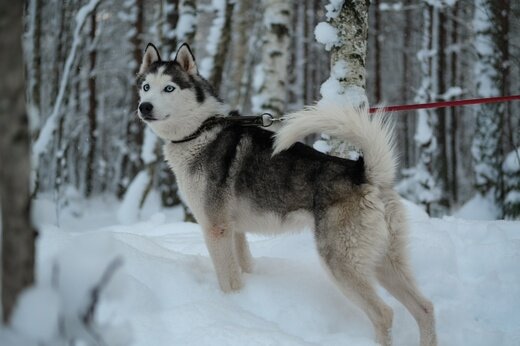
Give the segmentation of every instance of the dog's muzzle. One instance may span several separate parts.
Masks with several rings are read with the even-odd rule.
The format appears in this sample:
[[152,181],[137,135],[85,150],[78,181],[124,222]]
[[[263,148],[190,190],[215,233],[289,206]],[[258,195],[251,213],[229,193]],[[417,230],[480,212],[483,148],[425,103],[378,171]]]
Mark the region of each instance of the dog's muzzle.
[[141,116],[144,120],[155,120],[155,118],[153,116],[153,105],[149,102],[144,102],[139,105],[139,109]]

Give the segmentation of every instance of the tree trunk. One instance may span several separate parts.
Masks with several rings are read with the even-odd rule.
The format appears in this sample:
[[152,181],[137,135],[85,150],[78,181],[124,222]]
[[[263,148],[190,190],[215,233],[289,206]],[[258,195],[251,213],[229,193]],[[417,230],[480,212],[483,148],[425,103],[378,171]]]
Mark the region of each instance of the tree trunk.
[[290,32],[292,13],[292,7],[290,3],[284,0],[263,0],[265,10],[263,19],[264,29],[262,44],[262,50],[261,63],[257,66],[258,72],[255,78],[257,85],[256,94],[253,98],[253,111],[258,113],[265,112],[271,113],[274,116],[281,116],[285,110],[287,101],[287,90],[288,64],[290,57],[289,51],[290,39]]
[[93,182],[95,170],[95,162],[94,162],[96,150],[97,136],[97,122],[96,118],[97,110],[96,87],[96,66],[97,48],[95,47],[96,33],[96,10],[94,10],[91,15],[90,40],[90,48],[89,55],[90,65],[88,82],[89,98],[88,118],[89,126],[89,145],[86,168],[86,181],[85,194],[88,198],[92,194],[94,186],[93,187]]
[[352,87],[360,91],[366,100],[365,92],[366,82],[366,58],[368,31],[368,7],[371,1],[363,0],[353,0],[344,2],[339,15],[331,20],[331,24],[337,29],[340,42],[339,46],[334,46],[331,51],[331,68],[335,66],[338,61],[345,61],[348,67],[348,71],[345,76],[340,79],[341,84],[345,90]]
[[55,100],[59,92],[60,84],[61,67],[63,66],[63,61],[65,60],[64,45],[64,37],[66,34],[66,30],[65,30],[68,13],[67,9],[70,5],[64,2],[57,2],[56,5],[58,6],[59,18],[59,26],[57,34],[57,45],[55,53],[53,68],[54,71],[53,86],[50,99]]
[[238,7],[234,16],[233,17],[233,28],[232,32],[235,33],[234,43],[232,53],[233,68],[231,72],[231,85],[228,98],[229,99],[229,103],[233,109],[239,107],[243,92],[242,81],[244,77],[246,64],[249,52],[249,35],[252,31],[251,26],[251,19],[249,16],[252,5],[251,0],[242,0],[235,5]]
[[197,0],[180,0],[179,7],[179,18],[176,31],[177,36],[177,40],[178,45],[184,43],[188,43],[191,47],[193,52],[194,48],[193,45],[196,32],[197,4]]
[[41,115],[41,39],[41,12],[42,4],[41,0],[31,0],[26,3],[27,23],[27,27],[25,31],[25,35],[27,40],[27,48],[24,52],[26,65],[27,101],[30,133],[32,138],[36,138]]
[[226,55],[229,49],[229,45],[231,37],[231,27],[234,2],[229,0],[226,0],[221,2],[217,1],[214,3],[215,9],[215,17],[211,26],[206,51],[207,49],[208,56],[201,62],[200,71],[201,75],[205,76],[216,92],[219,94]]
[[163,47],[168,55],[165,56],[170,56],[173,58],[176,52],[178,43],[176,29],[178,23],[179,17],[179,0],[166,0],[165,5],[166,16],[166,20],[164,33],[164,38]]
[[[412,21],[411,10],[406,10],[404,14],[405,18],[404,32],[403,35],[405,36],[402,54],[402,59],[403,71],[401,88],[402,102],[408,102],[410,95],[409,89],[411,84],[410,81],[410,69],[411,61],[410,57],[411,49],[411,43],[408,35],[411,35]],[[414,126],[412,118],[416,115],[410,112],[405,112],[402,119],[404,136],[403,141],[404,145],[403,162],[404,167],[410,167],[414,162],[415,157],[414,156],[413,131]],[[404,6],[408,6],[410,0],[404,2]]]
[[382,102],[382,80],[381,57],[381,19],[379,5],[379,0],[374,0],[374,29],[375,33],[374,46],[374,59],[375,65],[374,76],[375,80],[374,93],[374,101],[376,104]]
[[24,72],[22,48],[21,42],[22,30],[23,2],[2,2],[0,7],[0,69],[4,80],[0,85],[0,153],[3,161],[0,172],[0,181],[2,232],[2,257],[1,284],[3,315],[4,321],[8,321],[19,293],[34,281],[34,246],[35,232],[31,224],[30,218],[29,177],[30,168],[29,151],[29,133],[24,96]]
[[[451,204],[454,205],[458,203],[458,159],[458,148],[460,141],[458,141],[458,118],[461,113],[459,112],[457,107],[452,107],[450,110],[450,145],[451,149],[450,162],[451,170],[450,185],[449,189],[451,190],[452,198]],[[459,86],[458,64],[459,52],[453,50],[451,54],[451,62],[450,66],[451,72],[451,86]],[[458,24],[459,6],[458,2],[454,4],[453,11],[453,15],[454,19],[452,20],[451,45],[460,44],[458,32],[459,28]]]
[[[504,63],[509,58],[508,45],[508,33],[509,29],[508,16],[510,5],[508,0],[476,0],[475,7],[474,27],[476,28],[475,46],[478,57],[475,69],[475,78],[477,82],[477,96],[482,97],[498,96],[507,93],[508,85],[509,64]],[[502,143],[504,118],[506,109],[504,104],[484,104],[477,108],[476,130],[472,145],[476,180],[475,187],[483,195],[493,193],[496,204],[501,210],[504,196],[503,175],[501,165],[504,157]]]
[[[366,95],[366,59],[368,32],[368,9],[370,2],[369,0],[353,0],[343,2],[341,8],[336,11],[329,11],[328,16],[330,25],[337,31],[338,42],[333,45],[331,51],[331,76],[326,83],[336,79],[339,83],[340,89],[335,91],[332,95],[322,93],[323,100],[329,100],[333,102],[346,102],[351,104],[368,106],[368,101]],[[353,148],[344,142],[337,139],[332,139],[328,142],[331,148],[330,154],[345,158]]]
[[[439,148],[438,165],[438,174],[440,186],[443,191],[442,197],[439,203],[444,207],[448,208],[453,197],[451,192],[449,192],[448,163],[449,165],[448,154],[447,108],[440,108],[435,112],[437,113],[438,125],[436,129],[436,134]],[[445,14],[446,8],[442,8],[438,10],[438,18],[436,30],[438,35],[438,43],[436,48],[437,52],[436,56],[438,63],[437,75],[438,87],[438,95],[447,92],[447,85],[446,80],[448,77],[447,63],[446,58],[447,36],[446,23],[447,19]]]

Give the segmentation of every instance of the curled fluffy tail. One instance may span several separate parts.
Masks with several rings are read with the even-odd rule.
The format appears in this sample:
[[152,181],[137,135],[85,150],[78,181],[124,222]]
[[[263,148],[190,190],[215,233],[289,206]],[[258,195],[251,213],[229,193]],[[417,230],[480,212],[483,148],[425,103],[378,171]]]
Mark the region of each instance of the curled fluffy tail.
[[384,187],[393,186],[397,161],[394,155],[393,123],[388,117],[381,113],[372,115],[368,113],[368,108],[357,108],[350,106],[321,105],[312,107],[287,115],[282,127],[275,135],[274,155],[288,148],[297,141],[307,135],[314,133],[323,133],[343,139],[361,149],[363,153],[368,181],[373,184]]

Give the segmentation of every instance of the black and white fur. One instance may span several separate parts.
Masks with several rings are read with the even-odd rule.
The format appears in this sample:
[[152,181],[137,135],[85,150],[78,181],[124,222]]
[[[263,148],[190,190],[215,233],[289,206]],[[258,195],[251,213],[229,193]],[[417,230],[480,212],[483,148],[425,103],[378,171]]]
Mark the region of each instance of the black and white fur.
[[[156,48],[151,44],[146,49],[138,78],[140,100],[139,115],[165,143],[164,154],[176,177],[180,191],[204,231],[205,240],[216,271],[220,287],[225,293],[242,288],[241,272],[251,272],[252,260],[244,232],[275,233],[309,227],[314,231],[318,251],[326,267],[342,291],[362,309],[373,323],[377,341],[384,345],[391,345],[392,310],[377,294],[374,286],[376,280],[407,308],[417,321],[420,331],[421,346],[437,345],[433,306],[419,291],[410,270],[406,251],[407,227],[406,214],[399,197],[393,189],[396,161],[393,151],[392,125],[382,115],[370,116],[365,109],[329,106],[311,107],[287,116],[283,126],[276,134],[257,127],[222,124],[210,128],[192,140],[182,143],[172,143],[194,134],[205,120],[217,114],[226,114],[228,110],[198,72],[194,57],[187,45],[180,46],[174,61],[162,61]],[[328,156],[296,141],[313,132],[321,132],[346,139],[362,148],[363,157],[355,161]]]

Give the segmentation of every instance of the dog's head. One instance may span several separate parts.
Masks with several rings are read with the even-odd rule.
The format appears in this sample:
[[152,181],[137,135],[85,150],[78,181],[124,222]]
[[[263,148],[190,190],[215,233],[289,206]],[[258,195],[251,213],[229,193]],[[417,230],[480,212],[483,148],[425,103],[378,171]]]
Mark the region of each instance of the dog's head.
[[152,44],[148,44],[144,54],[138,75],[137,84],[139,91],[140,101],[138,107],[138,114],[141,119],[146,122],[159,137],[168,140],[179,140],[195,131],[204,120],[216,113],[221,111],[222,104],[208,82],[199,75],[195,59],[190,48],[187,44],[181,45],[173,61],[163,61],[156,47]]

